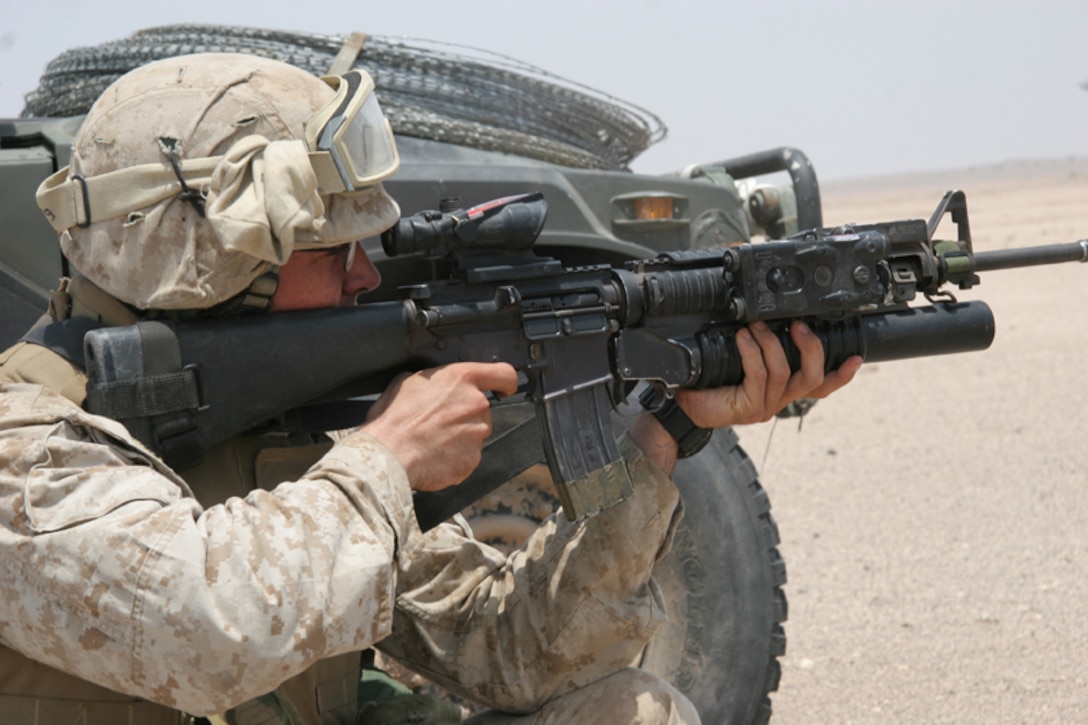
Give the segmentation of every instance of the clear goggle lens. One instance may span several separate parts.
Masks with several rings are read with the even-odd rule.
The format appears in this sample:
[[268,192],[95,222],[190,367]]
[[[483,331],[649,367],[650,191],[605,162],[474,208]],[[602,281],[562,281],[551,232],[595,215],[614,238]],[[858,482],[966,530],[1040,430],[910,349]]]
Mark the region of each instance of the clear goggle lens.
[[346,153],[346,159],[354,170],[356,179],[371,179],[383,177],[397,168],[399,161],[388,122],[382,114],[376,97],[371,94],[366,98],[360,111],[349,123],[346,130],[343,134],[340,148]]

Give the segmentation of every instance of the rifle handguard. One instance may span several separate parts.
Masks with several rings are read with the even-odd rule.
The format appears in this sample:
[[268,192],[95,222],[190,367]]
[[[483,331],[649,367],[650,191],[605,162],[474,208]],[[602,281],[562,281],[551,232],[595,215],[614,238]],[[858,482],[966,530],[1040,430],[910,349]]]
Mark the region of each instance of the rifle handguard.
[[648,387],[639,395],[639,403],[655,417],[679,445],[678,458],[683,459],[696,455],[708,444],[713,434],[713,429],[697,427],[676,402],[675,398],[669,397],[656,410],[653,406],[656,395],[653,387]]

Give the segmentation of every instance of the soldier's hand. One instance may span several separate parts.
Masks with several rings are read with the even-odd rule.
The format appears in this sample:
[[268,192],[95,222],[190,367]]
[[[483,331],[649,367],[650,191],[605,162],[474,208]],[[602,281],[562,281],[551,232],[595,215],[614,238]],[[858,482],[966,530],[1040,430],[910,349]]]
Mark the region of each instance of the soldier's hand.
[[[696,425],[705,428],[714,428],[767,421],[793,401],[803,398],[823,398],[850,382],[862,364],[860,356],[849,357],[837,370],[824,374],[824,348],[818,337],[803,323],[799,321],[790,326],[790,334],[801,355],[801,367],[797,372],[791,372],[785,352],[773,331],[764,322],[757,322],[737,332],[736,339],[745,377],[740,385],[702,390],[678,390],[676,396],[677,403]],[[651,416],[640,417],[631,431],[640,447],[668,473],[676,461],[676,443]]]
[[511,396],[518,388],[518,376],[513,367],[504,363],[457,363],[401,376],[394,381],[374,405],[362,430],[375,437],[390,449],[405,468],[412,488],[421,491],[436,491],[462,482],[480,463],[483,442],[492,430],[490,403],[486,391]]
[[790,335],[801,353],[801,368],[791,373],[786,355],[777,337],[764,322],[756,322],[737,333],[736,340],[745,376],[740,385],[706,390],[677,390],[677,402],[697,426],[711,428],[767,421],[793,401],[803,398],[823,398],[849,382],[860,367],[862,361],[859,356],[850,357],[839,369],[825,375],[823,347],[819,339],[802,321],[791,324]]

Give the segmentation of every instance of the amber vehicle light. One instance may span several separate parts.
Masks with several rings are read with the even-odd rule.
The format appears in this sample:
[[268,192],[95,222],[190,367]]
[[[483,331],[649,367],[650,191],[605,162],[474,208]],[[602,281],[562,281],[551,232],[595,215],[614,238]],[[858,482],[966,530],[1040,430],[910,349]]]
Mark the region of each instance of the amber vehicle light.
[[669,197],[644,197],[635,199],[633,203],[634,213],[634,218],[638,220],[669,220],[673,218],[673,200]]

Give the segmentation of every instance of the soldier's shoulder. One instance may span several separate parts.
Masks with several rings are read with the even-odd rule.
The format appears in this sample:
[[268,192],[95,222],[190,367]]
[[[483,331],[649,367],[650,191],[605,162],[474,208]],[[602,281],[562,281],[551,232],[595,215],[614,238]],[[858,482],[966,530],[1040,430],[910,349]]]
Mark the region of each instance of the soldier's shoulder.
[[20,382],[0,382],[0,419],[21,415],[31,415],[36,418],[52,416],[63,416],[81,409],[65,397],[39,384]]

